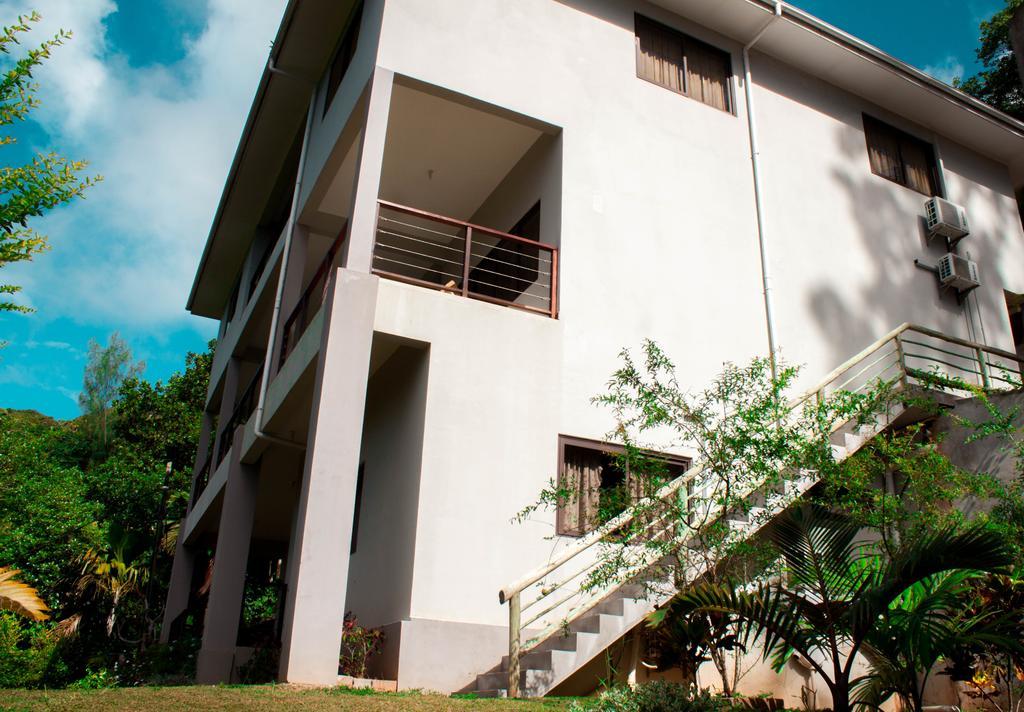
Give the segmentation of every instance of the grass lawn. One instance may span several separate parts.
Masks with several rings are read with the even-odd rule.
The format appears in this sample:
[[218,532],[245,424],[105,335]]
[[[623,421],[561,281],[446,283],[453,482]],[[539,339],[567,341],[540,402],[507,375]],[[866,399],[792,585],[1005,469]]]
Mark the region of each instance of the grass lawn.
[[181,710],[353,710],[357,712],[404,710],[431,712],[443,710],[487,710],[521,712],[559,711],[568,708],[568,700],[497,700],[454,698],[438,695],[414,693],[374,693],[341,688],[329,689],[306,689],[283,685],[264,685],[260,686],[195,686],[120,688],[100,690],[0,690],[0,710],[84,710],[91,712],[142,710],[174,711]]

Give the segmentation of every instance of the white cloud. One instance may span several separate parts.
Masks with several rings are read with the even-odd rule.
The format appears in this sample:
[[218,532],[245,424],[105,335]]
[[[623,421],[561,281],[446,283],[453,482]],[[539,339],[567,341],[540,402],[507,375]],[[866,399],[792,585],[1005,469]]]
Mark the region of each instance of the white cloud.
[[88,192],[86,200],[59,210],[34,223],[51,238],[53,250],[27,265],[15,265],[5,270],[5,280],[25,286],[25,299],[47,317],[65,316],[84,322],[115,320],[127,324],[161,326],[185,320],[184,305],[242,127],[284,7],[284,0],[209,0],[202,32],[185,42],[185,57],[172,65],[132,66],[119,48],[110,46],[103,21],[118,9],[115,0],[0,0],[0,17],[9,18],[36,8],[44,18],[30,39],[37,41],[63,27],[75,33],[36,74],[43,106],[33,114],[51,134],[53,144],[63,155],[90,160],[90,171],[103,174],[105,181]]
[[965,73],[965,67],[955,55],[949,55],[937,63],[928,65],[923,68],[924,72],[939,80],[948,84],[952,84],[953,80],[957,78],[963,78]]

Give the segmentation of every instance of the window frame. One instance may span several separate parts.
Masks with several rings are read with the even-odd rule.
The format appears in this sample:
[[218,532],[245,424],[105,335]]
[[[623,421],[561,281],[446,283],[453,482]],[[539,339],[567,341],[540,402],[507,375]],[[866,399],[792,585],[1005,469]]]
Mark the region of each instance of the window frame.
[[[566,447],[572,447],[591,450],[614,456],[623,454],[627,451],[624,446],[610,442],[574,436],[559,434],[558,439],[556,476],[556,486],[560,487],[564,477]],[[693,462],[692,458],[671,453],[643,450],[646,455],[663,459],[667,465],[681,467],[684,473],[691,469]],[[556,507],[555,535],[573,538],[578,538],[588,535],[592,530],[578,532],[566,531],[561,507]]]
[[[930,198],[935,197],[945,198],[946,194],[943,170],[936,142],[922,138],[893,124],[866,112],[862,112],[862,126],[871,174]],[[890,139],[895,141],[900,152],[899,160],[900,180],[884,174],[876,169],[871,157],[873,147],[871,140],[872,133],[887,134]],[[919,148],[924,149],[926,155],[929,159],[928,174],[933,188],[931,195],[913,186],[908,178],[907,162],[903,155],[903,144],[917,144]]]
[[[700,39],[664,23],[637,12],[634,16],[634,25],[635,73],[637,78],[681,96],[691,99],[705,106],[736,116],[735,76],[732,52]],[[667,85],[644,76],[641,71],[640,40],[640,28],[642,24],[647,24],[657,31],[668,33],[678,39],[681,45],[682,63],[682,91]],[[686,45],[692,44],[721,55],[726,63],[727,73],[725,79],[725,108],[719,107],[693,95],[690,85],[689,58]]]

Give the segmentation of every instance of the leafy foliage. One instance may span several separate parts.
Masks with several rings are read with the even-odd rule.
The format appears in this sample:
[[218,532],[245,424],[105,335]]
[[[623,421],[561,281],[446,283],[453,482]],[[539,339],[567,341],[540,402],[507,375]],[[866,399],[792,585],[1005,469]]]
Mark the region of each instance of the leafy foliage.
[[110,335],[108,344],[104,347],[95,341],[90,339],[88,360],[85,370],[82,391],[79,396],[79,404],[86,417],[86,421],[95,435],[100,448],[105,452],[108,444],[110,410],[124,383],[142,373],[145,367],[144,363],[134,363],[130,348],[116,331]]
[[35,589],[17,580],[18,570],[0,567],[0,610],[11,611],[26,618],[37,621],[45,620],[49,617],[46,612],[48,609],[45,603],[39,597]]
[[366,628],[359,625],[357,620],[353,613],[347,612],[344,618],[339,666],[340,673],[363,679],[367,676],[367,666],[370,659],[381,651],[385,637],[383,630],[378,628]]
[[1006,0],[1005,7],[980,24],[980,45],[976,55],[985,68],[978,74],[963,81],[955,80],[954,86],[1018,119],[1024,119],[1024,93],[1017,67],[1015,54],[1010,41],[1010,26],[1013,15],[1017,8],[1024,4],[1024,0]]
[[[852,679],[855,658],[861,652],[881,654],[883,642],[896,621],[903,620],[905,632],[914,616],[897,616],[890,609],[917,610],[907,599],[915,595],[907,590],[939,574],[954,571],[1000,571],[1012,562],[1012,551],[997,533],[977,525],[960,531],[938,530],[892,558],[883,557],[858,541],[859,525],[853,518],[810,504],[788,510],[769,526],[769,537],[785,564],[785,576],[754,585],[735,580],[725,584],[702,582],[679,594],[676,603],[683,611],[720,613],[736,616],[744,645],[760,637],[765,657],[779,669],[795,653],[817,672],[829,687],[836,712],[852,709],[852,693],[861,681]],[[907,661],[916,683],[918,662],[939,652],[918,647]],[[906,649],[925,640],[934,645],[936,637],[918,637],[913,642],[893,643]]]
[[614,687],[603,692],[593,700],[574,702],[569,708],[571,712],[730,712],[741,708],[728,697],[714,695],[705,690],[697,691],[686,685],[661,681],[655,681],[639,685],[634,688],[624,687]]
[[65,631],[49,649],[45,674],[16,684],[65,684],[89,673],[95,681],[105,676],[124,684],[152,675],[174,680],[183,666],[194,665],[194,651],[151,646],[141,651],[161,613],[150,608],[144,593],[152,555],[157,557],[151,602],[163,601],[172,556],[158,540],[161,491],[167,461],[173,464],[169,477],[166,521],[181,518],[186,505],[212,353],[212,344],[210,353],[187,355],[184,371],[154,385],[135,377],[124,379],[110,405],[109,432],[106,452],[96,452],[92,432],[81,419],[61,423],[32,412],[0,411],[0,560],[18,566],[25,580],[53,610],[54,623],[22,625],[17,637],[11,632],[8,641],[25,655],[46,647],[33,631]]
[[[0,265],[29,260],[48,248],[47,238],[28,226],[29,220],[83,195],[100,177],[80,178],[87,165],[85,162],[68,160],[55,153],[37,155],[26,165],[0,167]],[[71,33],[63,30],[34,49],[30,49],[17,59],[10,59],[11,52],[19,43],[19,36],[30,31],[31,25],[41,19],[36,13],[19,17],[14,24],[0,28],[0,59],[6,59],[0,66],[0,127],[7,127],[24,120],[39,103],[35,95],[36,86],[32,81],[32,71],[50,57],[53,50],[71,38]],[[0,311],[29,311],[31,310],[8,299],[0,299]],[[13,295],[20,291],[21,287],[0,283],[0,295]],[[0,145],[11,145],[16,139],[11,135],[2,135]]]

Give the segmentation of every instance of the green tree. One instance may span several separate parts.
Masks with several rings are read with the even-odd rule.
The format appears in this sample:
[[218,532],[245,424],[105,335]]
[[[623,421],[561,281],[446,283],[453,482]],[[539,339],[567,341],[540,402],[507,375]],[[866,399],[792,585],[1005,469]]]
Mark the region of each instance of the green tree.
[[[82,161],[69,160],[55,153],[37,155],[26,165],[0,167],[0,267],[10,263],[31,260],[33,256],[48,248],[47,238],[27,225],[29,220],[83,195],[100,177],[80,177],[87,164]],[[0,28],[0,53],[6,61],[0,62],[0,128],[23,122],[39,103],[35,95],[36,86],[32,81],[32,71],[51,56],[51,51],[71,38],[71,33],[63,31],[15,59],[10,54],[19,43],[19,36],[29,31],[40,18],[37,13],[19,17],[14,24]],[[0,298],[0,311],[31,311],[7,298]],[[20,286],[0,283],[0,295],[13,295],[20,291]],[[2,135],[0,145],[8,145],[17,141],[13,135]]]
[[90,340],[88,361],[84,372],[83,389],[79,397],[79,404],[82,409],[102,451],[106,451],[108,445],[110,425],[110,411],[123,383],[141,373],[145,367],[144,362],[135,363],[130,348],[116,331],[110,335],[108,344],[104,347],[94,340]]
[[[832,708],[837,712],[848,712],[856,702],[854,691],[864,680],[853,679],[854,663],[861,653],[880,653],[871,643],[884,636],[890,610],[912,586],[944,572],[965,570],[996,572],[1009,566],[1013,559],[1010,548],[999,534],[978,524],[960,531],[938,530],[890,559],[857,541],[861,526],[851,518],[811,504],[789,509],[769,526],[767,535],[784,562],[784,575],[756,585],[737,579],[724,584],[702,582],[679,594],[674,603],[685,614],[713,612],[736,617],[742,644],[759,638],[764,654],[778,669],[796,653],[820,675],[832,694]],[[926,626],[905,631],[915,636],[920,648],[933,632]]]
[[96,524],[102,507],[92,499],[85,475],[73,460],[75,449],[69,442],[75,438],[75,427],[32,414],[7,412],[0,414],[0,560],[22,570],[23,576],[60,615],[70,596],[70,585],[76,574],[76,561],[92,546],[98,542],[100,531]]
[[1014,52],[1010,40],[1010,23],[1014,12],[1024,0],[1006,0],[1006,6],[980,25],[980,46],[976,54],[985,69],[966,80],[954,80],[954,86],[1016,118],[1024,120],[1024,91],[1018,71]]

